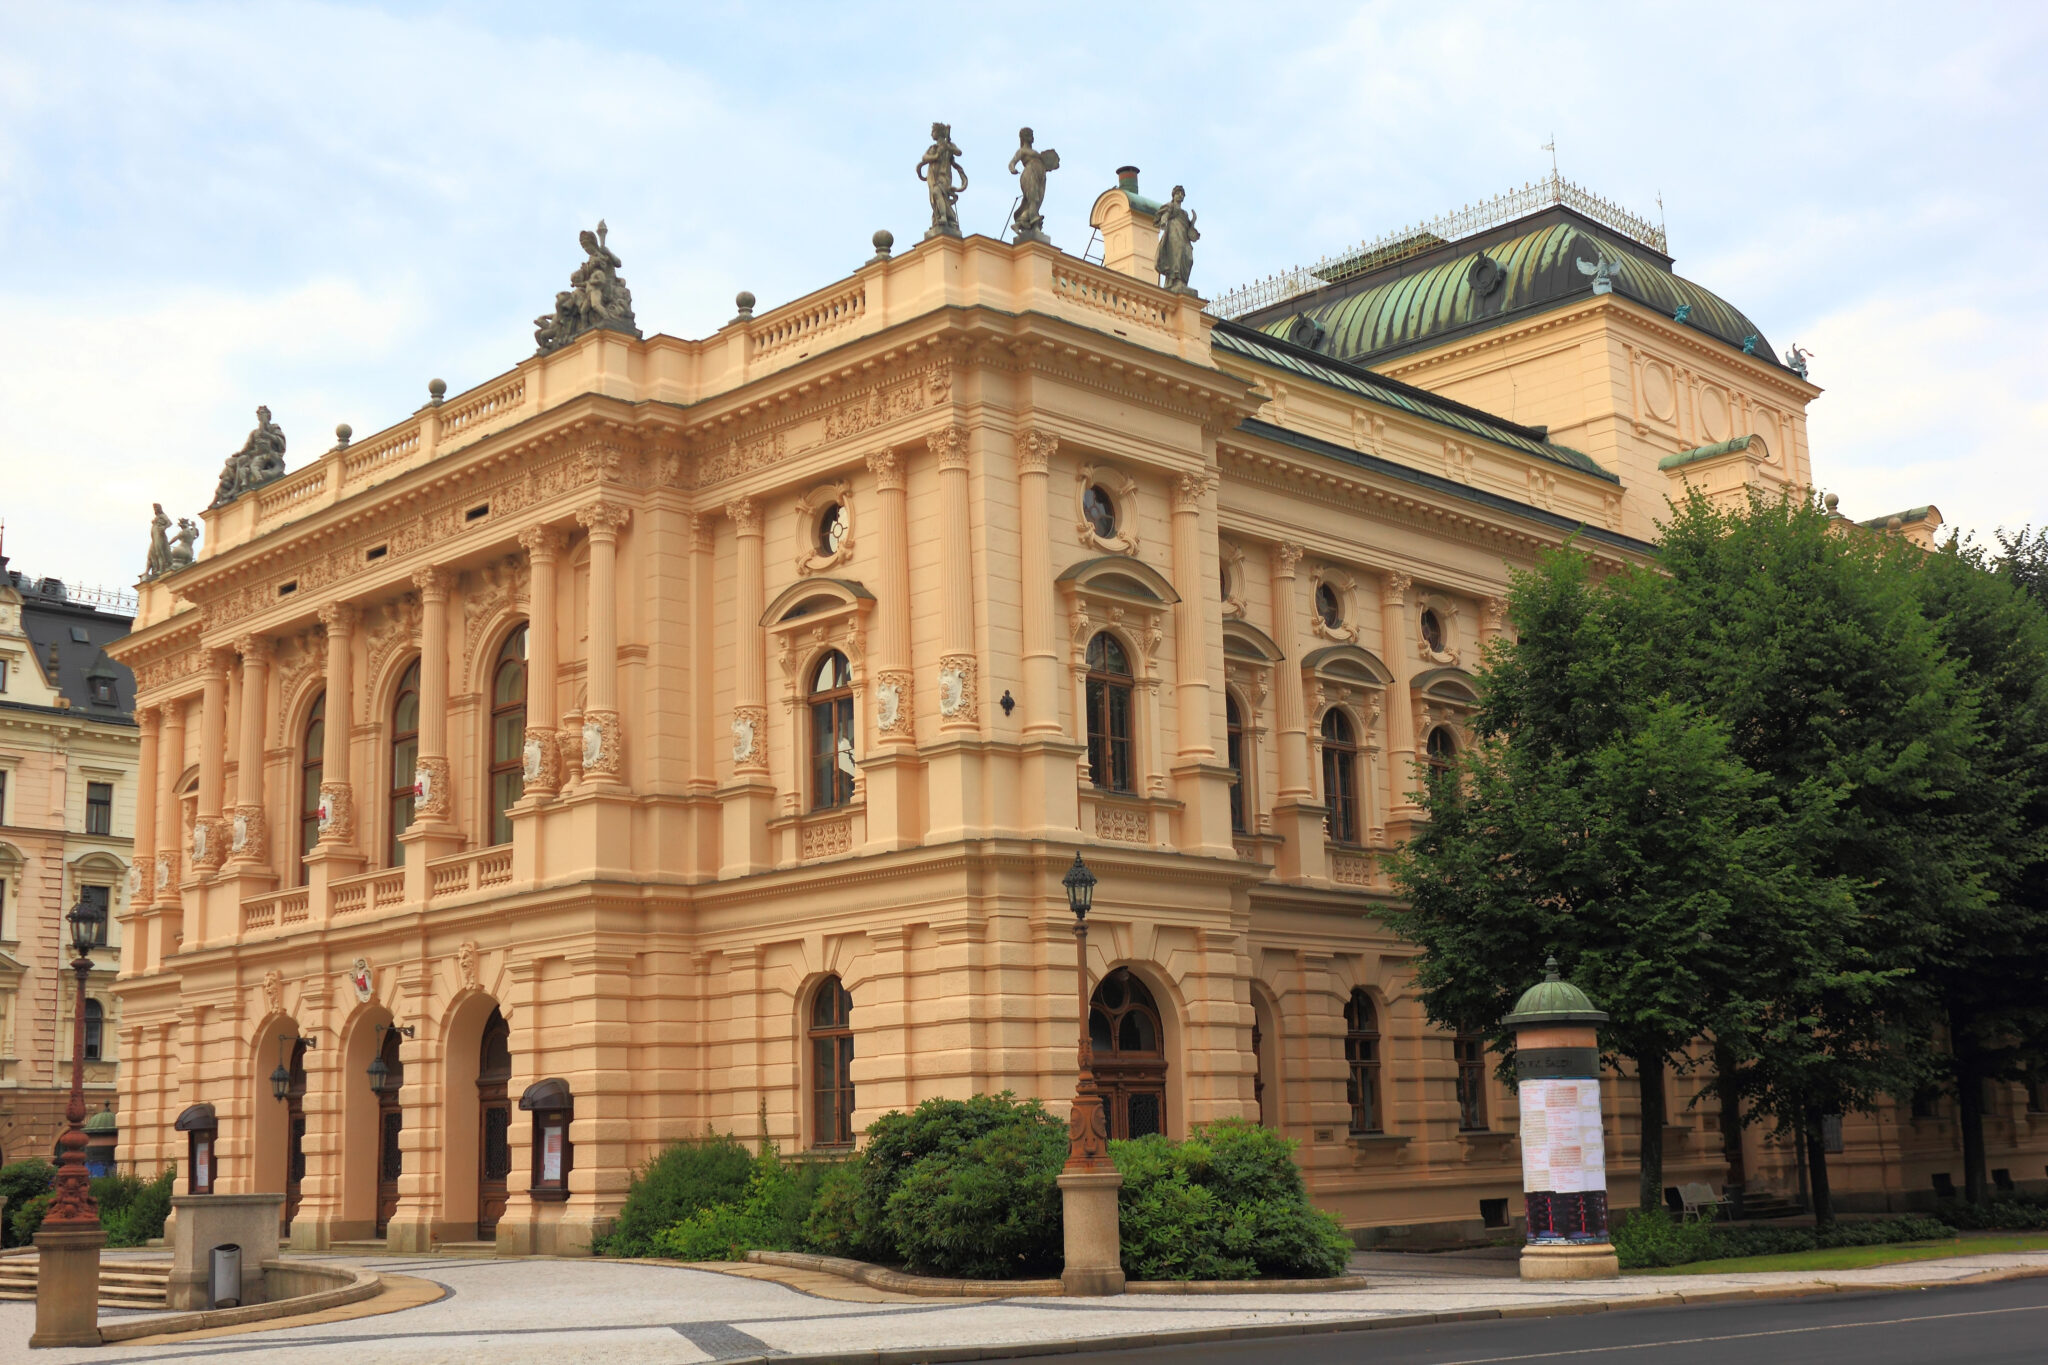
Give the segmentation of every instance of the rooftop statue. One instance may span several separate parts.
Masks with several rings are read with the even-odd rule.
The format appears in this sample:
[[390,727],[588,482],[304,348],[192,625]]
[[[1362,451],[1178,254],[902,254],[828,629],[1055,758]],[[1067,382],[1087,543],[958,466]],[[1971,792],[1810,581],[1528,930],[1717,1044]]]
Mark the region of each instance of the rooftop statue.
[[227,504],[246,492],[283,476],[286,439],[282,431],[271,419],[271,413],[267,406],[259,406],[256,412],[259,424],[250,433],[241,450],[230,456],[223,469],[211,508]]
[[169,552],[170,569],[175,570],[189,566],[195,558],[195,544],[200,535],[199,526],[189,518],[179,518],[180,529]]
[[[926,183],[932,212],[932,224],[924,235],[926,240],[940,236],[961,237],[955,204],[969,184],[965,169],[957,163],[962,151],[951,139],[949,124],[934,122],[931,129],[932,145],[924,152],[916,169],[918,178]],[[958,172],[958,185],[954,185],[954,175]]]
[[1047,185],[1046,174],[1060,167],[1058,153],[1051,148],[1039,153],[1034,147],[1033,129],[1026,127],[1019,130],[1020,145],[1006,168],[1020,177],[1020,203],[1012,218],[1014,241],[1050,244],[1050,238],[1045,234],[1042,207]]
[[1195,225],[1197,217],[1184,209],[1184,186],[1176,185],[1168,202],[1157,210],[1155,221],[1160,233],[1155,265],[1164,287],[1173,292],[1194,294],[1188,283],[1192,270],[1192,244],[1201,238]]
[[167,536],[171,521],[159,502],[153,505],[150,541],[144,578],[152,580],[171,569],[171,552]]
[[553,313],[536,319],[535,337],[540,354],[548,354],[591,330],[610,329],[640,337],[627,284],[619,272],[622,261],[607,245],[608,226],[602,219],[594,232],[586,229],[578,236],[587,258],[570,276],[570,289],[558,292]]
[[1603,248],[1598,250],[1595,262],[1587,262],[1580,258],[1577,262],[1577,268],[1581,273],[1593,277],[1592,292],[1597,295],[1612,292],[1614,278],[1620,271],[1620,262],[1607,259]]
[[1795,343],[1785,355],[1785,364],[1803,379],[1808,377],[1808,360],[1812,353]]

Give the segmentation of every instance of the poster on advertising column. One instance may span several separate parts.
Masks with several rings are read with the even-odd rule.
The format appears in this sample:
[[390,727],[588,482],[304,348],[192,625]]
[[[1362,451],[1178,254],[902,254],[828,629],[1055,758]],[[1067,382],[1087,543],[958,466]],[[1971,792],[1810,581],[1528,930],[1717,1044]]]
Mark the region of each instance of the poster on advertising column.
[[1599,1082],[1594,1079],[1525,1080],[1520,1087],[1521,1139],[1523,1154],[1525,1192],[1570,1193],[1605,1190],[1604,1150]]

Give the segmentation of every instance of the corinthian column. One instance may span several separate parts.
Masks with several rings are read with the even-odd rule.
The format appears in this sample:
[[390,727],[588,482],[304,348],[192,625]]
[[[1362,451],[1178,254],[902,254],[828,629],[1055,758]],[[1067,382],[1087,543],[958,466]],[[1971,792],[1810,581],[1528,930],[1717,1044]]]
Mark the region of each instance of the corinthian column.
[[910,615],[911,610],[907,513],[907,483],[901,457],[895,451],[886,449],[869,454],[866,464],[876,478],[879,495],[880,593],[876,606],[877,644],[873,688],[875,728],[881,745],[901,745],[914,742],[914,678],[911,670]]
[[761,515],[757,501],[743,498],[728,502],[725,509],[735,528],[737,539],[737,574],[735,592],[735,618],[734,702],[731,728],[733,765],[737,773],[766,774],[765,638],[760,619],[764,610],[764,552]]
[[261,864],[268,856],[262,749],[267,707],[267,675],[272,642],[266,637],[250,635],[237,642],[241,658],[241,707],[236,800],[232,817],[229,848],[236,863],[254,867]]
[[1180,601],[1175,608],[1176,686],[1180,754],[1184,759],[1215,756],[1207,667],[1206,607],[1216,580],[1204,572],[1200,518],[1203,503],[1217,486],[1217,475],[1206,470],[1179,475],[1172,488],[1172,547],[1174,578]]
[[615,787],[623,784],[623,733],[617,698],[618,639],[616,569],[619,531],[630,521],[630,508],[601,499],[578,510],[576,520],[588,530],[590,545],[586,698],[581,735],[583,783],[589,786]]
[[1018,435],[1017,452],[1020,486],[1020,553],[1025,734],[1053,736],[1061,730],[1059,702],[1061,683],[1055,636],[1056,610],[1052,570],[1049,513],[1049,462],[1059,442],[1049,431],[1027,430]]
[[561,761],[558,731],[553,727],[557,713],[557,676],[556,575],[563,542],[562,531],[552,526],[529,527],[518,536],[531,564],[531,601],[528,634],[528,670],[527,721],[522,753],[524,790],[529,795],[552,795],[560,789]]
[[1311,796],[1301,663],[1298,640],[1297,566],[1304,552],[1300,545],[1282,542],[1272,547],[1271,558],[1273,589],[1273,639],[1283,657],[1277,668],[1275,718],[1279,736],[1279,796],[1283,799],[1303,800]]
[[319,845],[334,850],[352,849],[355,841],[354,793],[349,774],[349,740],[355,712],[352,693],[352,636],[360,614],[352,603],[334,602],[321,607],[319,617],[325,627],[327,644],[322,769],[319,812]]
[[452,775],[447,753],[448,672],[447,617],[451,575],[443,568],[428,565],[412,576],[421,600],[420,707],[418,725],[419,743],[414,776],[417,789],[413,828],[436,831],[449,830],[454,816]]
[[941,648],[937,695],[942,730],[972,730],[978,727],[978,671],[974,640],[968,477],[968,432],[956,424],[931,434],[926,440],[939,465],[941,574]]
[[222,817],[224,789],[224,759],[226,748],[226,716],[227,676],[233,652],[218,648],[207,651],[202,697],[199,792],[198,811],[193,833],[192,861],[195,868],[211,871],[220,868],[226,856],[225,822]]

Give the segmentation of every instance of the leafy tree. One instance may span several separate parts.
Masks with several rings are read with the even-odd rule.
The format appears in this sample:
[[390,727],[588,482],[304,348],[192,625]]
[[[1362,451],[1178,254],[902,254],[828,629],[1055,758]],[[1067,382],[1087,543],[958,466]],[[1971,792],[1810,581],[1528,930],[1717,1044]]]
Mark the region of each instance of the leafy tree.
[[2031,595],[2036,602],[2048,608],[2048,528],[2023,527],[2018,533],[2009,535],[2002,529],[1996,533],[2001,549],[1995,567],[1997,572],[2010,578]]

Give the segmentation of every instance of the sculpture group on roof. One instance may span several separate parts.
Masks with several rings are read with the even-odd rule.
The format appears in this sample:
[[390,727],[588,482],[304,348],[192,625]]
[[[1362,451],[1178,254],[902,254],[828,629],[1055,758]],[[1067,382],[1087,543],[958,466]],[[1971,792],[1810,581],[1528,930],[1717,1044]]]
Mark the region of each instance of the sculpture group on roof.
[[258,424],[249,434],[242,448],[228,458],[224,466],[211,507],[223,506],[249,491],[282,477],[285,472],[284,456],[286,448],[285,434],[271,419],[271,413],[266,405],[256,408]]
[[195,557],[195,544],[199,536],[199,527],[189,518],[178,519],[179,532],[175,538],[167,536],[172,521],[159,502],[153,505],[150,542],[143,579],[147,581],[189,566]]
[[568,290],[557,292],[554,312],[536,319],[535,339],[540,354],[550,353],[589,331],[602,328],[624,332],[638,338],[641,334],[635,321],[630,290],[619,271],[623,261],[606,244],[607,224],[601,219],[595,231],[583,230],[578,238],[586,253],[586,261],[572,273]]

